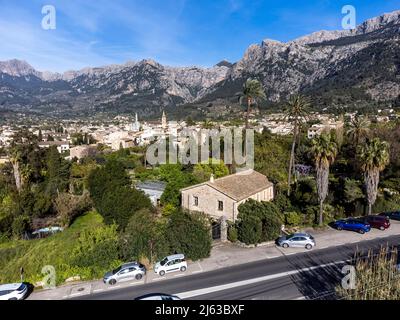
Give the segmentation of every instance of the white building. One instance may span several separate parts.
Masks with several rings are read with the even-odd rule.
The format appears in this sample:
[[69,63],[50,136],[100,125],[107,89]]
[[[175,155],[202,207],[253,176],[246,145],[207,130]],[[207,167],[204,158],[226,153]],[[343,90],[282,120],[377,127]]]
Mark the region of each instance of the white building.
[[60,154],[64,153],[70,150],[69,142],[65,141],[47,141],[45,142],[39,142],[38,145],[41,148],[49,148],[53,146],[56,146],[57,149]]

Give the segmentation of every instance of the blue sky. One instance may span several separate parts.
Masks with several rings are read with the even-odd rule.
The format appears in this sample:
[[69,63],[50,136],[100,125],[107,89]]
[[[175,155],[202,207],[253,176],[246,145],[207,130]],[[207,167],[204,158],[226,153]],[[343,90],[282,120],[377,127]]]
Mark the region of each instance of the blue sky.
[[[249,45],[253,43],[259,43],[266,38],[284,41],[288,41],[315,31],[340,29],[342,17],[341,8],[345,5],[353,5],[357,11],[357,24],[380,14],[400,9],[400,0],[246,0],[80,0],[0,0],[0,60],[15,58],[25,60],[39,70],[63,71],[91,66],[96,66],[150,58],[164,64],[179,66],[197,65],[206,67],[211,66],[224,59],[234,62],[240,59]],[[41,23],[43,17],[41,10],[44,5],[55,5],[57,17],[55,30],[42,30]]]

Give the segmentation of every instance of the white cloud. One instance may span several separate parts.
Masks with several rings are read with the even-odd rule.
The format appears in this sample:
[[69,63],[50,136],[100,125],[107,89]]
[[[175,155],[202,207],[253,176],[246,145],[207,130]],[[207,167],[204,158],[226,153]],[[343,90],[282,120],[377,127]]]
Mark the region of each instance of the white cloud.
[[72,1],[55,2],[57,13],[57,30],[44,30],[40,28],[41,16],[40,5],[37,11],[8,6],[0,14],[0,60],[15,58],[24,59],[40,70],[63,71],[67,70],[113,63],[121,63],[127,60],[149,58],[157,59],[164,63],[173,61],[172,57],[187,50],[180,40],[184,32],[184,27],[179,18],[185,4],[185,0],[173,0],[174,5],[163,8],[154,9],[140,4],[127,6],[123,4],[102,0],[77,4]]

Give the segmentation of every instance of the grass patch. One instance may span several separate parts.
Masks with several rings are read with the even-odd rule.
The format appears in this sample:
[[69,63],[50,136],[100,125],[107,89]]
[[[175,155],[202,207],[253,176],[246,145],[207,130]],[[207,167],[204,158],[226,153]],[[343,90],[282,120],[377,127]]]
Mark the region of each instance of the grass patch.
[[[88,280],[100,277],[106,268],[98,268],[96,265],[88,267],[84,267],[74,264],[72,258],[74,250],[79,244],[81,236],[84,232],[88,232],[101,228],[105,228],[102,217],[97,212],[91,211],[76,219],[71,227],[62,232],[44,239],[31,240],[27,241],[21,240],[16,240],[5,242],[0,244],[0,283],[7,283],[20,281],[20,268],[23,267],[25,272],[25,280],[34,284],[43,279],[42,268],[47,265],[55,266],[56,274],[56,284],[62,283],[68,278],[73,276],[80,275],[82,279]],[[111,265],[115,265],[119,262],[117,261]]]

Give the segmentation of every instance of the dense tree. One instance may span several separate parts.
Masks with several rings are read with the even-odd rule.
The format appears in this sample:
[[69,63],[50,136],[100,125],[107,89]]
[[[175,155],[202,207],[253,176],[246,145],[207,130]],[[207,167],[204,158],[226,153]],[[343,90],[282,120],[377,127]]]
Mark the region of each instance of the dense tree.
[[17,190],[20,191],[28,182],[29,184],[31,178],[36,180],[40,177],[41,163],[41,154],[38,147],[37,141],[37,137],[28,131],[22,130],[14,135],[9,151],[10,159],[13,169],[14,178]]
[[147,257],[153,263],[157,255],[156,246],[157,241],[161,240],[158,232],[156,218],[153,212],[147,209],[142,209],[130,218],[126,228],[121,237],[121,245],[123,257],[127,260],[135,260],[139,261]]
[[184,188],[197,182],[193,175],[189,172],[182,165],[178,163],[179,164],[169,164],[161,165],[159,170],[160,178],[167,183],[166,187],[161,197],[160,201],[163,206],[170,204],[177,208],[180,206],[180,189]]
[[256,170],[264,174],[274,183],[281,187],[286,184],[287,178],[287,165],[290,155],[289,148],[290,150],[290,142],[288,137],[279,136],[271,134],[269,131],[264,129],[263,134],[255,133],[254,137],[255,145],[255,170]]
[[130,185],[130,181],[122,165],[118,161],[110,160],[104,167],[93,170],[88,179],[89,189],[95,207],[103,217],[105,222],[109,224],[114,222],[118,224],[119,228],[123,230],[127,224],[131,216],[135,214],[138,210],[145,208],[152,208],[151,201],[143,192],[138,190]]
[[64,192],[68,190],[70,174],[70,163],[61,157],[56,147],[52,146],[47,150],[46,159],[46,176],[45,174],[46,191],[48,194],[54,196],[60,192]]
[[201,163],[196,164],[193,169],[193,174],[196,179],[200,182],[208,181],[209,180],[211,175],[213,174],[215,178],[219,178],[225,176],[229,174],[229,170],[222,160],[210,159],[208,161]]
[[[251,230],[255,230],[254,238],[259,240],[256,242],[249,242],[252,243],[263,242],[276,239],[279,236],[282,223],[282,216],[278,206],[271,202],[260,202],[250,199],[239,206],[238,223],[239,239],[248,239],[245,241],[250,241],[249,234]],[[257,218],[261,225],[260,236],[258,238],[258,225]],[[250,222],[250,226],[245,225]]]

